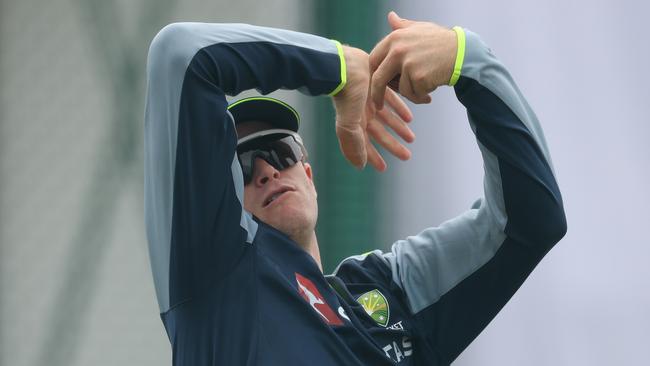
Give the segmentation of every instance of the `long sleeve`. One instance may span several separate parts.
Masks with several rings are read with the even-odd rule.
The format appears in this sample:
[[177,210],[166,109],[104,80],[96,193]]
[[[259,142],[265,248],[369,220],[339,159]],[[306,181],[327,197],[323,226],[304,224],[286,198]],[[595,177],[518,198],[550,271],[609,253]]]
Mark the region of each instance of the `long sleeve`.
[[345,85],[345,63],[339,42],[303,33],[239,24],[176,23],[163,28],[151,43],[147,65],[147,91],[145,117],[145,218],[152,269],[161,313],[200,294],[210,284],[228,274],[253,242],[258,225],[243,208],[243,180],[236,154],[236,134],[233,121],[227,110],[225,95],[234,95],[252,88],[266,94],[277,89],[296,89],[309,95],[334,94]]
[[393,280],[404,292],[422,338],[416,346],[426,348],[438,356],[440,364],[450,364],[488,324],[511,297],[543,257],[566,233],[566,224],[561,195],[554,174],[549,154],[539,122],[507,71],[478,36],[471,32],[457,29],[459,44],[457,68],[460,73],[453,82],[458,100],[466,107],[470,126],[476,137],[484,162],[484,197],[471,209],[437,227],[427,229],[419,234],[394,243],[390,252],[383,255],[391,269]]

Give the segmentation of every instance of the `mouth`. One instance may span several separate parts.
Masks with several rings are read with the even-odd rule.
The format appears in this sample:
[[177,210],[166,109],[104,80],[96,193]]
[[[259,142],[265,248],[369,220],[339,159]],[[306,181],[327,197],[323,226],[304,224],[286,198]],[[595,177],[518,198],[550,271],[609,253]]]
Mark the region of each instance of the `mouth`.
[[263,204],[263,208],[267,207],[277,200],[283,195],[288,192],[290,192],[294,190],[289,187],[282,187],[280,188],[275,190],[270,193],[264,201]]

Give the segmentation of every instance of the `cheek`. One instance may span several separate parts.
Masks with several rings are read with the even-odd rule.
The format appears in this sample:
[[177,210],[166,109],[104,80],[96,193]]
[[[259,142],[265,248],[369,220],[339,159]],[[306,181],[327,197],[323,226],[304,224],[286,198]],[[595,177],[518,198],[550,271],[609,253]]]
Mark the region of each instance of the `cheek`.
[[313,199],[314,203],[317,203],[317,193],[313,184],[309,184],[311,185],[308,187],[310,197]]
[[318,210],[317,199],[317,193],[313,184],[309,183],[304,187],[305,191],[306,207],[310,208],[309,209],[317,211]]

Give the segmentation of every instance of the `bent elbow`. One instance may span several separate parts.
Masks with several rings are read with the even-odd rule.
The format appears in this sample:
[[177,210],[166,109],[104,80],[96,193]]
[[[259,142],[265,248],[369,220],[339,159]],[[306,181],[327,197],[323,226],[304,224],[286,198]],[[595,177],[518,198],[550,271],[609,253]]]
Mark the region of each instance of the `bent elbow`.
[[191,27],[189,23],[171,23],[160,30],[153,39],[149,47],[147,62],[147,66],[149,73],[156,73],[156,71],[164,72],[168,72],[177,67],[184,69],[188,61],[187,54],[187,49],[188,41],[192,35]]
[[567,225],[566,216],[563,207],[560,205],[550,217],[546,221],[545,225],[544,230],[546,234],[543,243],[547,245],[549,249],[557,243],[566,235],[567,229]]
[[557,203],[557,205],[533,212],[529,212],[528,215],[522,215],[510,219],[505,229],[506,234],[524,245],[532,249],[537,249],[545,252],[549,250],[564,237],[567,231],[567,222],[563,207],[561,203]]

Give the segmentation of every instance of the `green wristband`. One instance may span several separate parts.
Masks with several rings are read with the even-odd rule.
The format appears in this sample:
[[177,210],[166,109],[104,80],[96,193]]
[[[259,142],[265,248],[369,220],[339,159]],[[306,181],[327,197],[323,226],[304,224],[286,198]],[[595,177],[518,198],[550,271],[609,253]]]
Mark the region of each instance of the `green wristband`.
[[340,79],[341,79],[340,83],[333,91],[328,94],[330,96],[334,96],[346,85],[347,79],[347,75],[346,64],[343,50],[342,46],[340,42],[336,40],[332,40],[336,45],[338,52],[340,60]]
[[453,72],[449,82],[449,86],[454,86],[457,82],[460,76],[464,60],[465,52],[465,44],[466,42],[464,29],[458,26],[451,28],[455,31],[457,38],[457,51],[455,63]]

